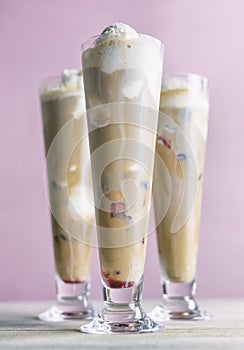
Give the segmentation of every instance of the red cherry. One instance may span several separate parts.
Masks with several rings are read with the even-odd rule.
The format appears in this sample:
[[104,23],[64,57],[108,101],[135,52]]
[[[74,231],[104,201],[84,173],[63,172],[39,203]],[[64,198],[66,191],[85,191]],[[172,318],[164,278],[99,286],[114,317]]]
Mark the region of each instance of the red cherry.
[[113,288],[117,289],[124,288],[129,288],[133,286],[134,285],[134,281],[126,281],[116,280],[111,278],[105,277],[109,275],[108,273],[103,273],[103,276],[105,281],[109,288]]
[[159,138],[167,148],[171,148],[171,141],[167,136],[163,135],[162,134]]
[[121,213],[125,211],[125,204],[122,202],[115,202],[111,204],[111,215],[112,217],[117,216],[115,215]]

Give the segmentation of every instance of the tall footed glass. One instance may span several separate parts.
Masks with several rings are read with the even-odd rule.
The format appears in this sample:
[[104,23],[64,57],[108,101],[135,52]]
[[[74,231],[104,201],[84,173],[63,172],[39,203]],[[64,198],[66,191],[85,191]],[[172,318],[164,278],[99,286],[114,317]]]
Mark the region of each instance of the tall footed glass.
[[43,83],[40,93],[46,154],[46,167],[47,171],[46,184],[49,191],[49,201],[51,214],[56,276],[57,304],[40,314],[39,318],[46,321],[60,321],[72,319],[91,319],[94,315],[93,307],[89,304],[88,299],[90,285],[91,239],[94,216],[94,210],[86,193],[92,190],[91,171],[89,180],[84,182],[84,176],[89,157],[89,145],[87,135],[87,127],[85,113],[85,103],[81,70],[64,70],[61,77],[51,78]]
[[198,247],[201,207],[205,152],[206,145],[209,107],[208,88],[208,83],[206,78],[193,74],[173,74],[166,77],[161,94],[157,141],[156,146],[157,156],[155,162],[154,181],[153,185],[155,213],[157,224],[157,237],[160,262],[163,297],[161,304],[155,308],[150,315],[156,320],[175,319],[200,320],[210,318],[209,314],[200,308],[195,300],[196,282],[196,269],[198,253]]
[[162,69],[162,45],[157,39],[136,33],[128,37],[114,35],[101,41],[101,37],[95,38],[83,45],[82,66],[83,66],[91,162],[93,178],[97,233],[104,303],[99,315],[90,323],[81,327],[81,331],[89,333],[135,333],[160,331],[161,327],[147,316],[141,306],[143,275],[146,250],[151,192],[160,89],[160,76]]

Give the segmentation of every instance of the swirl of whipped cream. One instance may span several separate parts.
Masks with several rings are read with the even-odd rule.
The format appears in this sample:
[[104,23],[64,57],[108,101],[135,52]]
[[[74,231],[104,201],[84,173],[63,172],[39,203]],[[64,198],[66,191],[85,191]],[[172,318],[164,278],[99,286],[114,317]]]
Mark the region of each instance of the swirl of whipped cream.
[[122,23],[117,23],[113,24],[104,29],[101,34],[97,39],[95,43],[98,45],[103,42],[109,39],[115,39],[124,38],[128,39],[137,38],[138,36],[137,32],[131,27],[129,25]]

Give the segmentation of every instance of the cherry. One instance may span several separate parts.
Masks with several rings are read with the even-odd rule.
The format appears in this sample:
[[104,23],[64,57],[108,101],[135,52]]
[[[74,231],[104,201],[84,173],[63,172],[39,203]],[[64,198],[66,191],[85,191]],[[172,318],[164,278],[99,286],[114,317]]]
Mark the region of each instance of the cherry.
[[124,288],[129,288],[133,286],[135,282],[133,281],[126,281],[116,280],[108,277],[109,273],[103,273],[103,276],[105,281],[108,286],[108,287],[117,289]]
[[163,135],[162,134],[159,138],[167,148],[171,148],[171,141],[167,136]]

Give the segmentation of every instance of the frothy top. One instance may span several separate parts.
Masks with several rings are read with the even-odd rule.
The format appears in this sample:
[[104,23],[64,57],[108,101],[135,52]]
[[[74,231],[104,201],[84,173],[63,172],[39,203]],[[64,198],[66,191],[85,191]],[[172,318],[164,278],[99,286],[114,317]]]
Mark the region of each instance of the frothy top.
[[188,83],[185,81],[178,79],[180,78],[172,77],[167,77],[165,81],[163,82],[162,91],[175,90],[183,90],[188,89]]
[[188,82],[173,76],[168,78],[164,81],[161,93],[160,108],[181,108],[198,109],[203,111],[207,113],[209,109],[208,92],[206,88],[201,89],[199,82],[201,77],[194,75],[190,75],[191,79],[190,78]]
[[[111,74],[117,71],[124,71],[123,78],[120,84],[121,92],[125,97],[130,99],[134,98],[139,94],[146,78],[152,96],[158,96],[158,83],[160,86],[162,65],[162,44],[158,39],[145,35],[139,34],[129,26],[125,24],[119,23],[110,26],[106,28],[95,42],[93,47],[88,48],[83,52],[82,59],[83,69],[86,69],[98,67],[102,73]],[[132,74],[137,75],[132,80]]]
[[54,85],[52,80],[50,80],[50,83],[48,82],[42,87],[41,92],[41,98],[42,102],[50,100],[64,98],[68,96],[73,96],[80,95],[84,96],[83,85],[82,71],[77,69],[65,69],[62,73],[59,82],[58,82]]
[[162,65],[161,43],[157,38],[139,34],[132,28],[128,25],[121,23],[116,23],[104,29],[104,30],[94,43],[94,47],[89,48],[83,52],[83,67],[84,69],[92,67],[100,67],[101,71],[110,74],[117,70],[124,69],[145,69],[158,70]]
[[98,45],[103,42],[110,39],[126,38],[129,39],[133,38],[137,38],[138,36],[137,32],[131,27],[129,25],[122,23],[117,23],[113,24],[104,29],[103,31],[96,41],[96,45]]

